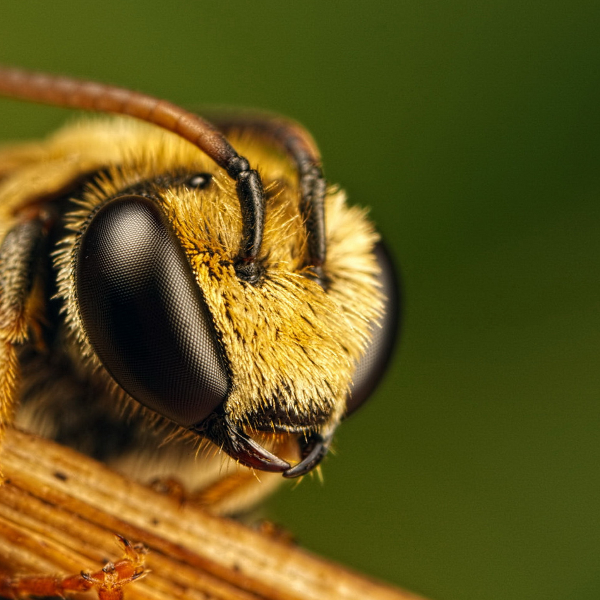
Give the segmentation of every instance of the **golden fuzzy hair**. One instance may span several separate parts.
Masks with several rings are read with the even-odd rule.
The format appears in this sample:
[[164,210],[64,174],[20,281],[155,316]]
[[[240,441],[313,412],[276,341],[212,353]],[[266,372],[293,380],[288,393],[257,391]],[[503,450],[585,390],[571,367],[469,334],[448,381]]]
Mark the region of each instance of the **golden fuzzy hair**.
[[102,369],[85,335],[78,312],[74,274],[77,246],[92,212],[127,187],[173,172],[211,172],[213,184],[203,191],[181,187],[156,191],[158,200],[185,252],[209,309],[227,358],[232,380],[231,391],[224,408],[230,419],[241,426],[248,425],[248,415],[275,408],[289,415],[328,415],[324,430],[335,427],[343,414],[352,374],[368,340],[369,323],[380,317],[383,299],[377,283],[379,269],[372,251],[378,237],[363,210],[346,206],[344,192],[330,187],[325,200],[327,235],[327,260],[325,265],[326,291],[299,269],[306,244],[305,226],[299,212],[298,176],[287,158],[243,135],[229,135],[230,142],[260,171],[267,194],[266,218],[261,260],[265,274],[259,285],[251,285],[238,279],[232,266],[239,249],[242,226],[240,208],[234,182],[197,148],[175,135],[135,121],[121,118],[87,122],[69,127],[58,133],[46,146],[47,160],[69,165],[78,158],[85,171],[100,167],[107,169],[85,192],[77,208],[66,219],[71,233],[62,242],[55,259],[59,272],[59,297],[63,298],[66,320],[78,347],[94,369]]

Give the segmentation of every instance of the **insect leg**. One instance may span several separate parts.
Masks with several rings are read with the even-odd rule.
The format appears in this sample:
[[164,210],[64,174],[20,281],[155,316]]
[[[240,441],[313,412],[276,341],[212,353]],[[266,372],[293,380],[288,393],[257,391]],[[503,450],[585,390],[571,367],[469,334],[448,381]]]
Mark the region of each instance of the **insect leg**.
[[0,597],[13,598],[25,595],[40,597],[64,597],[67,592],[84,592],[95,589],[98,595],[99,600],[122,600],[124,586],[142,578],[147,574],[144,566],[147,549],[141,545],[133,545],[123,537],[117,535],[117,540],[124,553],[124,557],[114,563],[109,563],[99,570],[93,573],[81,572],[80,574],[64,577],[50,576],[38,576],[0,577]]
[[0,433],[12,419],[18,391],[19,367],[15,347],[27,340],[31,327],[36,325],[31,318],[32,313],[30,300],[40,253],[40,249],[46,234],[44,221],[38,217],[28,220],[19,222],[9,230],[0,246]]

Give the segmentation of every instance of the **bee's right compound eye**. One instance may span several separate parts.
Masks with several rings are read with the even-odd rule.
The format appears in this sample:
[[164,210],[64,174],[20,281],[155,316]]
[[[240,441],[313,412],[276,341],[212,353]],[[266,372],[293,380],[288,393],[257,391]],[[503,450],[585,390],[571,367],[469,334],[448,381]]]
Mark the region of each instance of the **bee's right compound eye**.
[[185,427],[199,424],[226,400],[229,390],[229,377],[210,314],[183,250],[161,210],[149,199],[138,196],[119,197],[101,207],[91,220],[81,239],[76,268],[77,297],[81,319],[90,343],[104,366],[115,380],[128,394],[147,407]]

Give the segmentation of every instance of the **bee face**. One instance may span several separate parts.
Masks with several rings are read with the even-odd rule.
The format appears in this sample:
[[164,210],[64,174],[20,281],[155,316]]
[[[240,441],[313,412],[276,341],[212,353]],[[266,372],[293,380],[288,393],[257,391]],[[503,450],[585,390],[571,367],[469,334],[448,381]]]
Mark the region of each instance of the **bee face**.
[[[73,234],[64,240],[57,258],[60,286],[71,331],[94,368],[104,368],[129,396],[184,428],[208,437],[246,464],[268,470],[286,471],[290,465],[265,453],[263,459],[254,459],[253,433],[294,434],[307,439],[330,436],[344,413],[351,376],[368,340],[368,326],[382,311],[382,295],[376,284],[378,265],[371,251],[377,237],[361,211],[346,209],[342,192],[334,191],[327,197],[327,213],[331,219],[327,291],[301,267],[307,242],[304,224],[297,207],[297,187],[292,170],[281,159],[263,157],[273,178],[265,175],[267,193],[264,239],[260,257],[261,277],[255,285],[240,278],[234,268],[242,222],[234,186],[183,142],[164,133],[132,124],[131,135],[147,151],[132,164],[120,163],[87,188],[78,208],[65,218]],[[123,133],[123,123],[101,124],[102,135],[113,126]],[[353,232],[352,244],[345,242],[349,230]],[[235,444],[253,446],[239,451]],[[251,142],[245,153],[254,155]],[[179,168],[177,177],[168,174]]]
[[[212,153],[209,157],[181,137],[149,125],[118,119],[71,126],[41,147],[45,162],[38,164],[38,181],[52,176],[54,188],[63,189],[76,179],[87,180],[54,213],[52,227],[67,231],[57,235],[53,264],[57,298],[63,308],[54,325],[79,378],[107,390],[102,406],[115,415],[125,406],[142,406],[134,416],[150,428],[164,422],[175,424],[175,436],[205,438],[244,466],[294,477],[310,471],[324,457],[339,421],[367,398],[380,377],[395,335],[397,310],[392,266],[363,210],[348,207],[339,188],[325,188],[308,143],[295,124],[272,127],[267,119],[244,118],[239,122],[221,122],[231,144],[259,168],[249,172],[239,156],[222,165]],[[29,189],[25,198],[6,200],[13,213],[36,202],[39,194]],[[7,188],[15,190],[25,173],[17,171]],[[298,450],[290,453],[289,439],[296,442]],[[45,210],[59,205],[44,201]]]

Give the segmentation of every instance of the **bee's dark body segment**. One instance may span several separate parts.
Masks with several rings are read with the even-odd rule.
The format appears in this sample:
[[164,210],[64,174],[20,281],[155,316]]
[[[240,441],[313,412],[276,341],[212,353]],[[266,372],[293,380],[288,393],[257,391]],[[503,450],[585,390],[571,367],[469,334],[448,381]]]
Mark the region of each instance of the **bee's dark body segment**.
[[[343,192],[327,188],[316,143],[300,125],[282,118],[251,113],[217,118],[214,125],[170,104],[124,90],[67,79],[33,75],[0,67],[0,94],[67,106],[130,115],[164,128],[193,143],[228,174],[226,178],[211,162],[187,157],[195,151],[179,140],[164,143],[158,134],[145,132],[156,155],[141,149],[135,163],[124,143],[119,160],[98,161],[95,170],[84,167],[56,191],[30,199],[11,215],[19,221],[6,233],[0,249],[0,330],[14,330],[7,346],[29,339],[25,317],[44,307],[34,320],[39,344],[26,344],[18,351],[23,372],[22,405],[36,413],[47,397],[60,395],[51,408],[51,436],[103,460],[153,442],[142,421],[123,419],[117,406],[141,405],[158,422],[169,421],[183,438],[204,437],[241,465],[290,477],[302,476],[316,467],[326,454],[338,423],[365,401],[379,381],[391,353],[397,327],[397,290],[391,261],[364,215],[344,206]],[[257,170],[231,146],[224,134],[258,140],[260,145],[244,155],[263,157],[280,174],[269,179],[269,170],[261,163],[265,186]],[[280,458],[281,438],[294,440],[295,450]],[[326,226],[325,213],[344,228],[343,235]],[[279,152],[277,159],[269,158],[268,146]],[[275,181],[283,182],[280,202]],[[359,375],[348,396],[354,371]],[[93,440],[85,431],[95,429]]]
[[[31,346],[24,346],[19,353],[23,382],[21,390],[21,407],[34,413],[44,412],[44,420],[50,429],[41,431],[57,442],[105,462],[113,461],[134,448],[143,448],[147,437],[144,427],[132,420],[124,419],[110,409],[105,400],[108,393],[105,385],[82,377],[76,366],[64,353],[64,339],[55,336],[52,344],[44,352]],[[51,394],[53,401],[49,406],[44,401]],[[56,335],[56,327],[52,326],[52,333]]]

